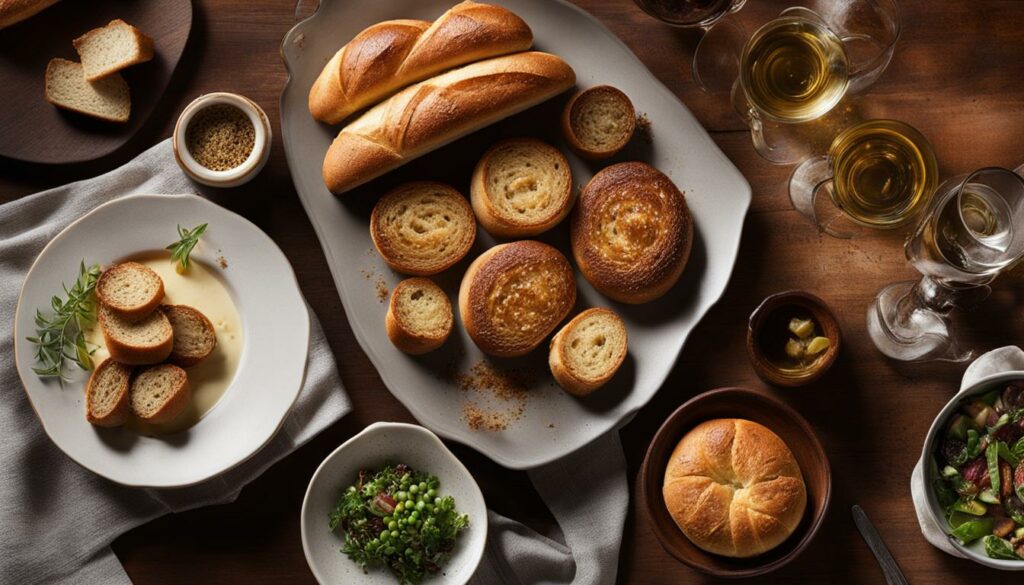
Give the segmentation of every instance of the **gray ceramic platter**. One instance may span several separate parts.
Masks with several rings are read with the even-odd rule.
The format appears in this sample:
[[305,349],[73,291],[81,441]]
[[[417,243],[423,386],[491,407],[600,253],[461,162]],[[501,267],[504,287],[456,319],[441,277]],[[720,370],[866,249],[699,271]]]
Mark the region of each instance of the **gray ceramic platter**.
[[[441,350],[420,358],[407,357],[392,346],[383,330],[386,306],[377,289],[390,289],[403,278],[390,270],[374,252],[367,224],[375,200],[389,188],[409,180],[442,180],[467,193],[473,166],[485,148],[502,137],[524,135],[545,139],[567,151],[556,130],[566,95],[475,133],[338,198],[325,188],[321,176],[322,159],[337,130],[312,120],[306,107],[309,88],[331,55],[362,29],[379,21],[402,18],[433,20],[453,4],[450,0],[395,0],[386,2],[324,1],[315,15],[297,24],[283,39],[282,54],[290,75],[281,98],[282,133],[289,167],[300,198],[320,240],[355,337],[377,369],[386,386],[420,422],[442,436],[469,445],[506,467],[524,469],[548,463],[576,450],[626,421],[651,399],[664,382],[692,329],[723,293],[734,265],[744,220],[752,196],[749,184],[725,157],[685,106],[643,66],[627,47],[593,17],[562,0],[504,0],[500,3],[523,17],[534,30],[535,49],[558,54],[576,70],[579,88],[608,83],[622,89],[650,121],[649,139],[638,133],[631,144],[611,161],[642,160],[665,172],[685,193],[695,221],[695,241],[689,264],[680,282],[663,299],[641,306],[619,305],[599,295],[579,274],[577,311],[590,306],[611,306],[625,319],[630,337],[630,356],[611,383],[582,401],[560,391],[548,372],[546,344],[525,358],[494,361],[497,367],[522,371],[535,380],[526,396],[522,415],[501,431],[472,430],[465,420],[463,407],[472,400],[487,409],[501,408],[501,401],[487,404],[487,393],[462,390],[447,374],[467,371],[484,358],[457,321],[453,335]],[[482,228],[468,258],[435,278],[455,302],[462,274],[470,261],[496,242]],[[538,238],[557,247],[570,256],[567,222]],[[602,165],[591,165],[569,155],[576,185],[583,186]]]

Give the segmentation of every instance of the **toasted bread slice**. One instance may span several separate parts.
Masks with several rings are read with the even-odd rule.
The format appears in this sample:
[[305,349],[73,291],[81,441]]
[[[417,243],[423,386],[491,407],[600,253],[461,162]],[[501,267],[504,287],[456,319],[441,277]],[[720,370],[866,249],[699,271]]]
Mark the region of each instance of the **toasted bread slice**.
[[146,365],[162,362],[169,356],[173,348],[173,330],[167,316],[161,311],[152,311],[149,315],[137,320],[128,319],[113,312],[105,306],[101,306],[99,313],[99,322],[101,326],[106,347],[113,359],[126,365]]
[[453,322],[453,312],[451,303],[444,291],[429,279],[417,277],[404,280],[397,285],[393,291],[385,321],[387,335],[394,345],[403,352],[414,355],[424,354],[441,346],[451,333]]
[[591,308],[579,314],[563,327],[553,338],[550,345],[549,364],[556,381],[569,393],[578,396],[587,395],[608,382],[622,365],[628,350],[628,337],[625,325],[621,318],[611,310],[602,308]]
[[128,399],[130,378],[132,372],[132,368],[108,358],[96,367],[89,379],[86,388],[86,419],[93,425],[105,427],[114,427],[124,424],[130,414]]
[[142,421],[153,424],[160,424],[172,421],[187,407],[191,398],[191,392],[186,371],[174,364],[159,364],[142,370],[131,381],[129,392],[129,400],[132,413]]
[[597,160],[608,158],[619,152],[629,141],[634,133],[636,125],[636,114],[633,104],[623,92],[611,86],[603,85],[590,88],[575,95],[567,104],[563,112],[562,123],[563,134],[571,148],[578,154],[588,159]]
[[129,121],[131,107],[129,87],[123,78],[118,74],[112,74],[95,82],[90,82],[85,79],[82,64],[55,57],[49,62],[45,75],[45,99],[54,106],[106,121],[122,123]]
[[167,317],[173,330],[173,348],[169,357],[169,361],[183,367],[190,367],[201,363],[212,353],[216,346],[217,340],[213,325],[205,315],[193,307],[182,305],[163,305],[161,309]]
[[106,269],[99,278],[96,287],[96,295],[100,302],[113,312],[132,319],[140,318],[147,315],[157,307],[164,296],[164,283],[156,272],[146,266],[136,262],[124,262]]
[[133,26],[117,18],[105,26],[91,30],[72,42],[79,55],[83,67],[85,78],[89,81],[96,81],[129,66],[151,60],[154,54],[154,44],[152,39]]

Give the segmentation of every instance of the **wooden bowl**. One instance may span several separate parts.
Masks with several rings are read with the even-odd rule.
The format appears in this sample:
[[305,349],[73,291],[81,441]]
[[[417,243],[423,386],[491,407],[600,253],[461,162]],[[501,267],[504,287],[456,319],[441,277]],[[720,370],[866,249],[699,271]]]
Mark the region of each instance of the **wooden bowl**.
[[[798,556],[813,539],[824,519],[829,505],[831,492],[831,473],[827,456],[809,424],[791,408],[764,394],[738,388],[724,388],[703,393],[686,402],[671,415],[656,433],[646,453],[638,478],[637,508],[648,515],[653,532],[663,548],[676,559],[698,571],[719,578],[739,578],[764,574],[783,566]],[[671,453],[686,433],[702,422],[718,418],[741,418],[759,423],[773,431],[787,444],[801,468],[808,495],[807,508],[803,519],[793,534],[778,547],[759,556],[743,559],[720,556],[704,551],[693,544],[677,526],[664,504],[662,489],[665,472]]]
[[[838,321],[825,302],[811,293],[793,290],[770,295],[753,312],[749,320],[747,339],[747,348],[749,357],[757,374],[767,383],[783,387],[797,387],[812,383],[822,377],[835,361],[842,344],[842,336]],[[786,323],[794,313],[808,315],[814,320],[819,335],[829,338],[831,345],[810,367],[798,370],[784,368],[765,345],[766,326],[780,329],[779,350],[784,340]]]

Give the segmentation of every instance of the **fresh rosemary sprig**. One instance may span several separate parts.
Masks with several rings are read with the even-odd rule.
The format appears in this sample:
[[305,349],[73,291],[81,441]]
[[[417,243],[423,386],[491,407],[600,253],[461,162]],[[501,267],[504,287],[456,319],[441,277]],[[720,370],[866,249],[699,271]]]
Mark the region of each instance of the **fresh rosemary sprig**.
[[36,357],[39,366],[32,369],[40,377],[57,377],[62,384],[66,379],[65,366],[69,360],[83,370],[91,370],[93,366],[91,355],[97,349],[85,340],[84,332],[88,324],[96,322],[96,301],[93,293],[102,269],[98,265],[86,266],[82,260],[78,278],[70,289],[62,282],[62,287],[67,298],[63,300],[56,295],[51,298],[52,317],[48,317],[37,309],[35,319],[38,335],[25,338],[37,346]]
[[197,244],[200,238],[205,231],[208,224],[204,223],[190,230],[183,228],[180,224],[177,228],[180,240],[167,246],[166,249],[172,251],[171,261],[179,263],[177,269],[179,273],[183,273],[188,270],[189,266],[191,252]]

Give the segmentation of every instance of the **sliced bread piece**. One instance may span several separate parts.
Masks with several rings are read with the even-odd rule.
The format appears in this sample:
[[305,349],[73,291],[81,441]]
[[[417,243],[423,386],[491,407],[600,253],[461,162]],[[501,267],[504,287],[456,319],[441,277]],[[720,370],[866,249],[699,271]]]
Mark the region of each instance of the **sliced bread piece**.
[[164,296],[164,284],[159,275],[147,266],[136,262],[123,262],[106,269],[97,282],[95,291],[100,302],[113,312],[133,319],[143,317],[156,309]]
[[105,306],[100,306],[99,319],[106,347],[112,358],[121,363],[131,365],[146,365],[162,362],[169,356],[173,348],[173,331],[167,316],[161,311],[156,310],[141,319],[132,320],[113,312]]
[[191,400],[191,392],[186,371],[174,364],[160,364],[142,370],[131,381],[129,392],[129,400],[132,413],[142,421],[153,424],[169,423],[185,410]]
[[636,123],[636,114],[633,104],[623,92],[611,86],[602,85],[592,87],[577,94],[568,102],[563,112],[562,123],[563,134],[571,148],[579,155],[589,159],[596,160],[608,158],[619,152],[629,141],[635,131]]
[[397,285],[393,291],[385,321],[387,335],[394,345],[403,352],[414,355],[424,354],[441,346],[451,333],[453,322],[453,312],[450,300],[443,290],[429,279],[416,277],[404,280]]
[[59,58],[54,58],[48,64],[45,76],[45,98],[54,106],[107,121],[123,123],[128,121],[130,113],[130,97],[128,85],[119,74],[114,74],[91,83],[85,79],[82,64]]
[[169,361],[183,367],[190,367],[198,364],[205,360],[215,349],[217,340],[213,325],[204,314],[192,307],[184,305],[165,305],[160,308],[167,317],[173,330],[173,348],[169,357]]
[[79,55],[83,67],[85,78],[89,81],[96,81],[129,66],[151,60],[154,54],[153,40],[133,26],[117,18],[104,27],[93,29],[72,42]]
[[621,318],[611,310],[602,308],[591,308],[579,314],[563,327],[553,338],[550,345],[549,364],[556,381],[569,393],[578,396],[587,395],[607,383],[621,366],[627,353],[628,345],[627,331]]
[[86,415],[87,421],[94,425],[104,427],[113,427],[122,425],[126,422],[130,414],[128,398],[132,368],[108,358],[97,366],[90,377],[86,386]]

